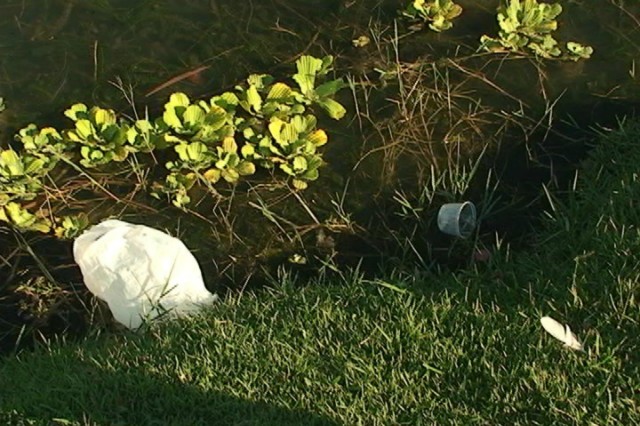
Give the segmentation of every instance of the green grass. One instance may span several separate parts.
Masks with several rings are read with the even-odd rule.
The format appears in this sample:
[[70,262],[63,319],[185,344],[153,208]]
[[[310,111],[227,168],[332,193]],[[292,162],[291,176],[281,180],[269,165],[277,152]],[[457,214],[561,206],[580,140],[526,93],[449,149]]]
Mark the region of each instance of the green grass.
[[[80,343],[60,342],[1,361],[0,368],[0,422],[10,424],[274,424],[394,424],[632,425],[640,423],[640,304],[640,176],[636,165],[640,164],[640,123],[633,123],[602,139],[581,171],[575,193],[553,200],[553,207],[532,251],[510,254],[502,248],[489,264],[455,274],[424,272],[410,276],[394,273],[382,280],[363,280],[356,272],[307,284],[284,274],[271,289],[230,297],[205,316],[156,326],[141,334],[125,333],[93,336]],[[585,352],[571,352],[542,331],[538,318],[547,314],[569,324],[585,344]]]

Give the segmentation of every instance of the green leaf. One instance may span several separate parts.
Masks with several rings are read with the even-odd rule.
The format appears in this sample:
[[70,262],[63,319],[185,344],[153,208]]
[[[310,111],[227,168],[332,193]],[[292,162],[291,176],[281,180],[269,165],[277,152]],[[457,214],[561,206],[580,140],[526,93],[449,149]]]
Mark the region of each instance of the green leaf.
[[322,98],[335,95],[340,89],[347,87],[347,84],[341,79],[337,79],[322,84],[317,87],[315,91],[316,95]]
[[224,139],[222,144],[222,148],[225,153],[237,153],[237,145],[233,137],[228,137]]
[[216,131],[223,127],[227,121],[227,117],[231,117],[227,111],[223,108],[217,105],[213,105],[209,110],[206,115],[204,121],[205,124],[210,131]]
[[88,118],[87,108],[86,104],[78,103],[73,105],[69,109],[65,110],[64,115],[71,119],[71,120],[76,121],[82,118]]
[[295,189],[299,190],[303,190],[307,189],[308,185],[307,182],[304,181],[299,179],[294,179],[293,178],[292,183]]
[[267,100],[278,100],[287,99],[291,97],[294,91],[287,85],[283,83],[278,82],[273,85],[267,95]]
[[40,171],[44,168],[45,164],[45,160],[38,158],[32,158],[26,161],[25,160],[26,166],[24,172],[26,175],[30,175]]
[[221,177],[221,172],[219,169],[213,168],[206,171],[205,171],[203,175],[205,179],[211,183],[215,183],[218,182]]
[[76,123],[76,132],[75,132],[81,141],[85,141],[91,136],[95,133],[92,123],[87,119],[79,119]]
[[253,145],[248,143],[247,143],[241,147],[241,155],[245,158],[249,158],[253,157],[255,153],[255,149]]
[[188,147],[188,143],[180,143],[174,147],[175,152],[177,153],[180,159],[181,160],[186,162],[190,160],[190,158],[187,149]]
[[4,221],[13,225],[22,230],[31,230],[45,233],[50,231],[50,222],[44,218],[39,218],[25,209],[20,204],[13,202],[11,202],[0,208],[0,220]]
[[239,103],[239,99],[234,93],[230,92],[225,92],[218,96],[211,98],[210,103],[212,106],[217,105],[224,109],[225,111],[229,111],[234,109]]
[[58,238],[65,239],[69,239],[77,237],[81,233],[89,226],[89,221],[88,216],[84,213],[78,213],[80,214],[69,216],[64,217],[60,226],[56,227],[55,233]]
[[319,176],[319,172],[317,168],[316,169],[312,169],[308,170],[300,176],[306,180],[311,181],[317,180]]
[[16,152],[11,149],[0,151],[0,170],[6,173],[7,177],[22,176],[24,175],[24,167],[21,159]]
[[307,160],[302,156],[296,156],[293,161],[293,170],[297,172],[302,172],[306,170],[307,168]]
[[254,174],[256,170],[255,164],[249,161],[241,161],[236,168],[239,174],[245,176]]
[[169,106],[175,108],[180,106],[185,107],[186,107],[190,104],[190,100],[186,94],[180,92],[176,92],[176,93],[171,94],[168,103],[164,106]]
[[263,89],[273,81],[273,79],[270,75],[264,74],[251,74],[247,79],[247,83],[251,86],[255,86],[259,90]]
[[286,123],[276,117],[274,117],[270,122],[268,126],[269,131],[273,138],[279,143],[283,142],[282,132],[284,127]]
[[297,73],[293,75],[293,79],[297,82],[303,95],[307,96],[313,93],[315,86],[315,80],[318,73],[323,67],[323,61],[314,57],[306,55],[303,55],[296,61]]
[[96,124],[97,124],[99,128],[103,128],[103,126],[115,124],[116,122],[116,118],[115,114],[112,110],[108,110],[100,108],[95,108],[93,112],[94,120]]
[[328,137],[325,131],[321,129],[319,129],[311,133],[307,138],[307,140],[316,146],[321,146],[327,143],[328,139]]
[[295,176],[296,174],[293,169],[289,164],[283,163],[281,164],[280,165],[280,169],[284,171],[287,175],[291,176]]
[[233,183],[238,181],[240,176],[238,172],[239,171],[237,171],[233,169],[226,169],[221,171],[222,178],[228,182]]
[[183,116],[183,123],[189,128],[195,128],[202,124],[205,117],[205,113],[202,108],[197,105],[189,105],[186,109]]
[[257,90],[256,86],[252,85],[246,91],[247,100],[249,107],[253,109],[253,111],[258,112],[261,110],[262,104],[262,100],[260,95]]
[[[194,142],[186,145],[186,154],[189,160],[195,161],[199,161],[203,160],[203,155],[207,150],[207,146],[202,143],[198,142]],[[178,148],[176,145],[176,150]]]
[[171,128],[175,130],[183,129],[182,118],[187,108],[190,104],[189,98],[183,93],[178,92],[171,94],[169,101],[165,105],[165,110],[162,117],[164,122]]
[[328,114],[332,118],[337,120],[343,118],[346,113],[346,109],[339,103],[332,99],[328,98],[326,99],[320,99],[316,101]]
[[178,129],[182,128],[182,123],[176,112],[175,108],[170,108],[165,110],[162,117],[165,123],[170,127],[174,129]]
[[586,59],[590,58],[593,52],[593,48],[589,46],[585,46],[579,43],[575,42],[568,42],[566,45],[569,55],[569,59],[576,61],[580,59]]

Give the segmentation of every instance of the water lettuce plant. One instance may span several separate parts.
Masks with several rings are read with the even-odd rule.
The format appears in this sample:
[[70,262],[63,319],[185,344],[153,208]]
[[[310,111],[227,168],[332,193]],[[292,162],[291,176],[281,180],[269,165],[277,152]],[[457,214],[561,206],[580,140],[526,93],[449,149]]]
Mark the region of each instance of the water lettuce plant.
[[576,42],[568,42],[566,54],[561,51],[557,40],[552,36],[558,27],[557,17],[562,13],[562,6],[558,3],[540,3],[536,0],[501,0],[498,10],[497,18],[500,29],[497,38],[483,35],[480,41],[483,49],[494,52],[529,52],[544,58],[556,58],[574,60],[585,59],[591,56],[593,49],[589,46],[584,46]]
[[[63,113],[74,123],[70,129],[39,128],[32,123],[19,131],[15,138],[19,146],[0,151],[0,221],[7,222],[20,229],[47,232],[54,229],[57,236],[66,237],[76,234],[89,221],[84,217],[55,215],[55,191],[47,191],[45,181],[56,182],[49,173],[61,164],[72,165],[72,170],[86,174],[90,168],[118,172],[130,155],[137,155],[136,164],[154,164],[156,157],[153,152],[163,150],[164,180],[150,184],[151,195],[160,198],[166,197],[174,205],[184,209],[191,201],[190,192],[196,185],[215,193],[214,185],[221,181],[233,184],[242,178],[257,173],[257,167],[273,171],[268,176],[289,181],[298,190],[306,189],[308,182],[317,180],[323,160],[319,148],[328,142],[326,131],[318,128],[314,107],[322,108],[333,120],[342,118],[347,110],[333,98],[346,85],[342,79],[323,81],[332,69],[333,57],[317,58],[305,55],[299,58],[292,79],[295,85],[275,81],[267,74],[253,74],[233,90],[202,100],[193,101],[184,93],[173,93],[169,98],[160,117],[129,120],[109,109],[77,103]],[[34,205],[49,207],[31,212]]]
[[421,20],[428,23],[429,28],[434,31],[439,32],[450,29],[453,25],[452,21],[462,13],[462,7],[450,0],[412,0],[411,2],[402,13],[406,16],[414,20]]
[[100,108],[95,106],[89,109],[85,104],[78,103],[66,110],[64,114],[74,122],[76,128],[66,131],[67,140],[74,142],[80,145],[81,164],[86,167],[93,167],[109,163],[113,161],[124,161],[130,150],[124,145],[127,140],[126,135],[129,127],[127,123],[118,123],[116,115],[113,110]]

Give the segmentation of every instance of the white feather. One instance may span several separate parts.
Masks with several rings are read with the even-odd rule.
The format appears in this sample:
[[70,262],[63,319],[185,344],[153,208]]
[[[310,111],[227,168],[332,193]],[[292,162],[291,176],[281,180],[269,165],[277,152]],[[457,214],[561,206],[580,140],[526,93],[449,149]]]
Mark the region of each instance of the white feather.
[[80,267],[85,285],[97,297],[106,301],[115,319],[129,328],[138,328],[145,320],[155,318],[166,312],[175,315],[189,314],[218,299],[216,295],[210,293],[205,287],[199,266],[195,258],[181,241],[155,229],[142,225],[137,225],[115,220],[107,220],[87,230],[75,240],[73,249],[75,261]]
[[540,319],[540,321],[544,329],[555,338],[561,341],[568,347],[575,350],[583,350],[583,345],[579,341],[568,325],[564,325],[549,316],[545,316]]

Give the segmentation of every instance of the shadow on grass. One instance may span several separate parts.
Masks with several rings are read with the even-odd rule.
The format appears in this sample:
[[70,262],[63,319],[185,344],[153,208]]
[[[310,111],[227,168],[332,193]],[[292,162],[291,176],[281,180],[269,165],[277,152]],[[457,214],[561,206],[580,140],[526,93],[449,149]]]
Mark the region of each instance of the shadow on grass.
[[255,400],[240,396],[247,391],[239,382],[237,396],[201,389],[191,383],[193,379],[201,383],[206,381],[206,371],[193,371],[194,377],[181,377],[180,373],[169,377],[156,376],[143,371],[147,361],[143,354],[130,366],[116,371],[112,365],[99,365],[90,352],[57,352],[53,350],[48,356],[30,357],[31,362],[15,364],[20,370],[7,374],[0,363],[0,424],[132,424],[211,425],[331,425],[338,424],[331,419],[306,411],[281,407],[271,403],[260,401],[260,395],[252,395]]

